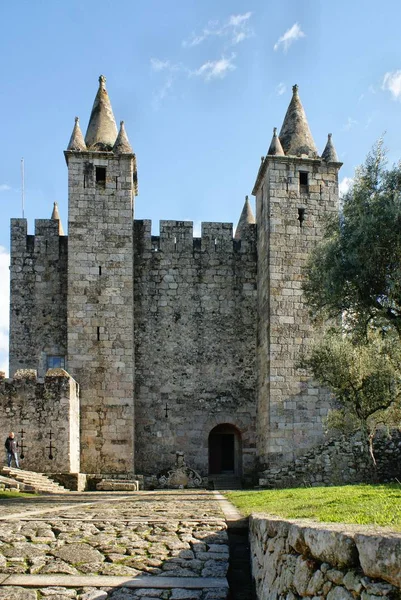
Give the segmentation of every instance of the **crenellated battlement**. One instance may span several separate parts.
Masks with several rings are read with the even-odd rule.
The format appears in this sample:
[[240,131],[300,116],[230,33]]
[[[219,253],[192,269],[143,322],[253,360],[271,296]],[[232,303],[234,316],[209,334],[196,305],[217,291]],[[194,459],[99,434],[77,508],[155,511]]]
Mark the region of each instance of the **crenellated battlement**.
[[35,219],[35,234],[31,235],[27,233],[27,219],[19,218],[15,218],[11,220],[11,254],[12,258],[20,258],[25,255],[32,257],[39,255],[56,258],[67,251],[67,236],[60,235],[59,230],[59,221],[54,219]]
[[256,245],[256,224],[249,224],[240,239],[233,239],[233,224],[225,222],[201,222],[201,237],[194,237],[193,221],[182,221],[164,220],[160,221],[160,230],[159,235],[152,235],[152,220],[134,220],[134,238],[137,250],[141,252],[145,251],[171,253],[207,253],[254,252]]

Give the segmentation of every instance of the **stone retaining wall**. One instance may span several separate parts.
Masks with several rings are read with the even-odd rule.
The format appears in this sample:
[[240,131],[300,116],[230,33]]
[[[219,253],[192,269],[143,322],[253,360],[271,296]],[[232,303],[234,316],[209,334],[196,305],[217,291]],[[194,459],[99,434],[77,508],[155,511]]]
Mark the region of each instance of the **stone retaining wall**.
[[283,467],[273,467],[262,472],[259,481],[260,486],[271,488],[281,488],[299,486],[307,486],[334,485],[348,483],[375,482],[388,482],[401,479],[401,431],[396,429],[389,434],[384,431],[377,433],[374,443],[374,453],[377,464],[375,468],[369,454],[366,441],[358,435],[350,439],[343,436],[337,439],[329,440],[305,453]]
[[297,600],[304,598],[335,600],[376,600],[382,597],[395,600],[401,598],[401,533],[394,533],[381,528],[335,524],[319,524],[309,521],[284,520],[264,515],[254,514],[250,520],[250,538],[253,576],[258,600]]

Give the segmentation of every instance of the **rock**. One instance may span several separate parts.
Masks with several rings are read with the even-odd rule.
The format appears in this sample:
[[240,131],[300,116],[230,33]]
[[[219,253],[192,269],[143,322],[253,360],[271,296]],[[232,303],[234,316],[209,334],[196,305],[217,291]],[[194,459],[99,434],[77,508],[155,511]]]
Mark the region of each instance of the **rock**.
[[69,564],[61,560],[55,560],[43,566],[39,571],[40,574],[65,574],[78,575],[79,571],[75,568]]
[[397,587],[401,587],[401,535],[389,534],[384,537],[373,534],[355,534],[355,541],[359,554],[360,563],[364,573],[370,577],[383,579]]
[[310,554],[316,559],[322,562],[326,562],[335,567],[351,567],[357,564],[358,555],[354,540],[351,536],[342,532],[329,529],[320,529],[316,527],[308,527],[304,529],[304,537],[305,543],[309,549]]
[[85,543],[74,543],[70,544],[66,544],[57,550],[52,552],[54,556],[59,558],[68,563],[73,564],[87,563],[100,562],[104,560],[104,556],[97,550]]
[[0,600],[37,600],[37,596],[36,591],[25,588],[17,587],[7,587],[0,587]]
[[105,600],[109,597],[108,596],[107,592],[100,590],[91,590],[93,591],[86,592],[81,598],[81,600]]
[[337,587],[332,588],[328,594],[327,596],[327,600],[354,600],[354,598],[352,594],[343,587],[339,586],[335,586]]
[[295,569],[293,584],[297,592],[300,596],[305,596],[310,581],[316,570],[316,562],[306,559],[302,555],[297,558]]
[[327,579],[337,585],[341,585],[343,584],[344,576],[343,572],[340,571],[335,569],[331,569],[327,571],[326,576]]
[[1,547],[1,553],[5,556],[10,558],[14,557],[19,558],[33,558],[43,556],[51,548],[45,544],[34,544],[26,542],[16,542],[9,545],[6,544]]
[[354,591],[359,594],[362,588],[361,578],[355,573],[352,571],[348,571],[345,575],[343,581],[343,583],[348,590],[350,591]]
[[77,594],[76,590],[69,589],[60,587],[49,587],[45,588],[41,588],[40,591],[41,595],[47,600],[49,596],[51,598],[55,596],[61,597],[63,600],[67,598],[76,598]]
[[307,586],[306,594],[309,596],[314,596],[318,594],[322,589],[325,580],[324,579],[323,573],[319,570],[312,575],[312,576]]
[[201,590],[179,589],[172,589],[172,593],[170,597],[170,600],[199,600],[201,596],[202,592]]

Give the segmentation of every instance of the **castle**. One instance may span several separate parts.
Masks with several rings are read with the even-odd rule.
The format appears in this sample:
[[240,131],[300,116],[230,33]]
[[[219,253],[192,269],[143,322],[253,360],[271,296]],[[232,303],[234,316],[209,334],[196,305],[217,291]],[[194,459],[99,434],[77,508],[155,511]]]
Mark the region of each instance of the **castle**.
[[[317,150],[295,85],[279,136],[275,130],[267,155],[261,159],[253,191],[256,198],[256,221],[247,198],[234,235],[231,223],[202,223],[201,238],[193,237],[192,221],[160,221],[160,236],[152,236],[150,220],[134,220],[134,202],[137,191],[136,158],[122,123],[118,131],[102,75],[84,139],[77,118],[65,155],[68,171],[68,236],[64,235],[56,205],[50,219],[35,221],[35,235],[27,235],[26,219],[11,220],[11,270],[10,374],[16,373],[14,392],[5,390],[15,428],[31,429],[35,413],[42,415],[37,435],[50,427],[45,412],[52,411],[53,442],[59,453],[59,470],[109,474],[155,473],[171,465],[176,449],[185,453],[187,463],[203,475],[231,473],[250,479],[258,471],[280,467],[322,439],[322,420],[329,407],[328,395],[296,368],[300,353],[314,338],[302,292],[302,269],[312,248],[321,240],[325,215],[338,211],[338,173],[340,166],[330,135],[322,155]],[[36,457],[36,470],[53,470],[45,455],[42,462]],[[64,377],[60,387],[51,377]],[[15,409],[17,394],[24,398]],[[70,460],[62,465],[63,453]]]

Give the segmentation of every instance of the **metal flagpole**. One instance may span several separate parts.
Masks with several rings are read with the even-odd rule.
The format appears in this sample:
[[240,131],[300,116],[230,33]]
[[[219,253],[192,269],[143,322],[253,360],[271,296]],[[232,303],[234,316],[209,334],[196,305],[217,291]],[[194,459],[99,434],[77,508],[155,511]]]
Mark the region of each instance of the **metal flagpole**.
[[25,194],[24,175],[24,158],[21,158],[21,190],[22,210],[22,218],[24,218],[25,200]]

